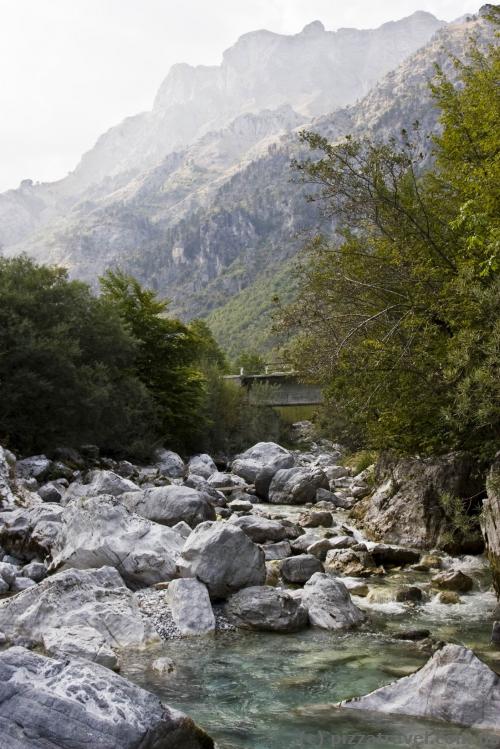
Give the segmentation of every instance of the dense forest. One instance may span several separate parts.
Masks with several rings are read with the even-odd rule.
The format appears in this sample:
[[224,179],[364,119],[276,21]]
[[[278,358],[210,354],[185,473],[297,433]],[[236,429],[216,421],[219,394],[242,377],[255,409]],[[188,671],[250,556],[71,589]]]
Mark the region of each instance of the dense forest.
[[69,279],[63,268],[42,266],[23,256],[15,259],[0,259],[0,380],[3,394],[0,412],[0,442],[24,453],[50,451],[59,446],[77,446],[93,442],[107,453],[145,459],[160,445],[167,444],[182,451],[239,449],[262,430],[279,437],[279,418],[268,408],[250,408],[243,390],[222,378],[229,366],[205,322],[196,319],[187,325],[168,315],[168,303],[124,273],[109,271],[100,281],[100,295],[95,295],[87,284]]

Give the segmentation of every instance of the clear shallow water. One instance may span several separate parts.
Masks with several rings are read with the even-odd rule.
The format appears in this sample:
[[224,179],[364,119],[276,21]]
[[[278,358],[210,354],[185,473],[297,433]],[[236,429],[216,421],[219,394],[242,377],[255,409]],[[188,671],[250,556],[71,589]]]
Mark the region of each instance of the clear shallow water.
[[370,691],[423,664],[427,658],[408,643],[397,642],[369,633],[341,636],[310,630],[297,635],[237,634],[220,635],[210,640],[188,640],[166,643],[157,654],[168,655],[176,662],[176,675],[159,676],[147,668],[153,654],[139,656],[130,654],[122,669],[123,674],[158,694],[164,701],[187,712],[212,735],[221,749],[291,749],[353,746],[387,749],[397,746],[455,747],[500,747],[500,738],[440,723],[373,715],[336,710],[331,703]]
[[[460,566],[472,574],[476,582],[476,591],[462,598],[462,605],[440,605],[431,594],[423,605],[409,606],[390,601],[370,604],[363,598],[352,599],[369,614],[369,622],[355,633],[335,634],[311,629],[296,634],[282,635],[248,632],[219,634],[215,637],[169,641],[153,652],[128,654],[122,662],[122,674],[156,693],[166,702],[188,713],[215,739],[220,749],[299,749],[362,746],[368,749],[389,749],[402,746],[490,748],[500,749],[500,737],[443,723],[338,710],[332,705],[337,701],[366,693],[420,667],[430,657],[420,652],[416,644],[392,639],[391,632],[416,627],[427,627],[436,639],[465,643],[500,673],[500,652],[490,648],[489,641],[495,603],[484,562],[476,558],[462,558]],[[389,597],[396,587],[409,582],[428,587],[430,576],[423,573],[395,572],[380,579],[368,578],[369,588],[380,587]],[[151,660],[159,656],[168,656],[176,663],[176,674],[161,676],[150,670]]]

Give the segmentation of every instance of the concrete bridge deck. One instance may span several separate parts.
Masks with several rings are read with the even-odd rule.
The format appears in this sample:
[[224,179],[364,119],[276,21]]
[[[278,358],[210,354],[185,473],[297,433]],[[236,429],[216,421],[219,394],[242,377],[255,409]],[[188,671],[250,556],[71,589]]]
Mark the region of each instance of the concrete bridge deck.
[[265,374],[251,375],[243,374],[224,376],[226,380],[232,381],[248,390],[250,402],[252,399],[252,389],[255,384],[271,386],[264,393],[260,392],[255,398],[256,403],[279,407],[290,406],[303,406],[316,405],[322,403],[322,396],[321,389],[317,386],[300,382],[295,372],[274,372]]

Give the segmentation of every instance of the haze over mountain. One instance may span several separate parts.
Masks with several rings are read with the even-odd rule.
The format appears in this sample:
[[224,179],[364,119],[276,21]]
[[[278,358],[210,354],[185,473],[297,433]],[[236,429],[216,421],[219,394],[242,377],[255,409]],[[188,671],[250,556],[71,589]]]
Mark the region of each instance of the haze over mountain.
[[[269,296],[288,280],[287,261],[294,256],[303,240],[297,234],[317,223],[316,210],[304,201],[303,191],[290,184],[290,160],[297,147],[297,129],[311,122],[333,139],[350,132],[392,134],[418,117],[430,131],[437,122],[426,85],[436,61],[446,62],[445,47],[461,48],[472,28],[481,28],[481,19],[448,25],[423,11],[367,32],[348,28],[329,33],[318,20],[291,37],[260,30],[244,35],[225,53],[220,67],[174,65],[160,88],[151,111],[131,117],[104,134],[67,179],[47,184],[23,183],[20,188],[0,195],[0,243],[6,255],[27,252],[41,261],[67,264],[72,275],[93,282],[107,267],[120,265],[173,300],[173,309],[186,318],[210,314],[220,338],[237,347],[250,323],[242,313],[236,329],[226,321],[238,318],[238,305],[247,313],[249,300]],[[253,303],[264,315],[268,304]]]

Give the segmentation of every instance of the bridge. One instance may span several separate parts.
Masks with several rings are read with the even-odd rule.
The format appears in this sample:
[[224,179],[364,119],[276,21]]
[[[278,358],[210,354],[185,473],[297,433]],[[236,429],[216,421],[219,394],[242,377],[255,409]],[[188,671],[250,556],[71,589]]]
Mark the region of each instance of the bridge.
[[[300,382],[297,373],[292,371],[284,372],[274,372],[262,374],[245,374],[242,370],[239,375],[233,375],[225,376],[224,379],[246,388],[249,395],[250,402],[277,407],[294,406],[310,406],[320,404],[322,400],[321,389],[317,386]],[[256,385],[268,385],[269,388],[256,394],[252,398],[252,388]]]

